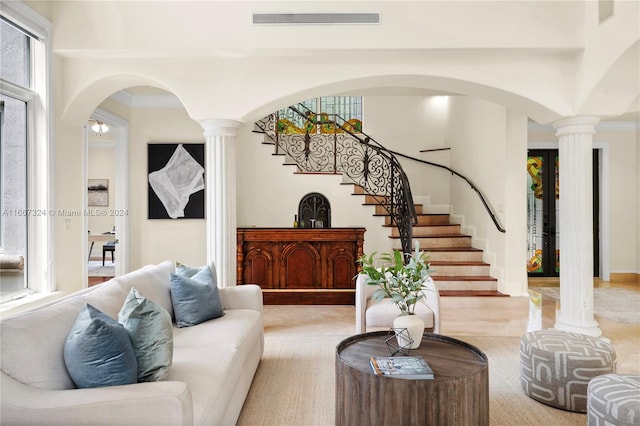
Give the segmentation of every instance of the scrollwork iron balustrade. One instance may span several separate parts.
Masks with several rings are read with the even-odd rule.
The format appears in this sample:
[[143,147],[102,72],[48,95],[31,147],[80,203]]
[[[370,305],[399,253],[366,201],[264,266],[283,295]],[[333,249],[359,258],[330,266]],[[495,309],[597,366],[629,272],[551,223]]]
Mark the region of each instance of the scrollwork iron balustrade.
[[[395,155],[369,136],[355,128],[352,122],[345,120],[337,114],[316,114],[301,103],[288,107],[287,118],[281,118],[277,112],[256,122],[256,126],[276,143],[276,154],[284,153],[294,161],[302,172],[343,173],[355,184],[361,186],[367,194],[374,196],[378,203],[384,207],[391,217],[391,223],[398,228],[403,252],[408,256],[412,250],[412,226],[418,223],[408,179]],[[288,122],[304,123],[304,133],[288,128]],[[292,117],[291,112],[297,117]]]

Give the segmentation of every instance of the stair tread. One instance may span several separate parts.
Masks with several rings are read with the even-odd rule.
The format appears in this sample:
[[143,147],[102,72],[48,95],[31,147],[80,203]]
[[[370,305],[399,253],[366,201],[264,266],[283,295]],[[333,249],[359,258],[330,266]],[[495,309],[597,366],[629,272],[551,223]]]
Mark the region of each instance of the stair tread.
[[475,297],[509,297],[509,295],[497,291],[477,290],[440,290],[439,293],[441,297],[466,297],[470,296]]
[[[472,238],[468,235],[462,234],[433,234],[435,235],[419,236],[414,236],[413,239],[417,239],[436,238]],[[401,237],[397,236],[390,236],[390,238],[400,239],[399,238]]]
[[430,275],[434,281],[497,281],[497,279],[493,277],[489,276],[457,276],[435,275]]
[[[376,203],[368,203],[366,202],[361,204],[364,206],[385,206],[390,204]],[[374,216],[389,216],[389,214],[374,214]],[[419,207],[424,205],[423,204],[414,204],[415,207]],[[365,195],[363,194],[351,194],[354,195]]]
[[[447,224],[421,224],[413,225],[413,228],[420,228],[437,227],[441,227],[460,226],[457,224],[445,223]],[[389,224],[384,224],[383,227],[387,227],[394,228],[397,226]]]
[[421,224],[413,225],[413,228],[417,228],[434,227],[440,227],[455,226],[459,226],[459,224],[448,223],[438,224],[440,223],[436,223],[434,224]]
[[479,249],[474,247],[468,246],[470,247],[434,247],[426,249],[427,254],[430,252],[482,252],[482,249]]
[[293,173],[295,174],[314,175],[340,175],[343,173],[339,172],[323,172],[319,171],[311,172],[301,171],[297,171]]
[[446,261],[430,261],[428,262],[432,265],[448,265],[452,266],[456,265],[463,266],[490,266],[490,264],[480,261],[448,261],[444,260]]
[[[444,213],[416,213],[417,216],[422,216],[426,217],[433,216],[431,217],[440,216],[449,216],[448,214]],[[389,216],[391,215],[387,214],[374,213],[373,216]],[[414,206],[425,206],[422,204],[414,204]],[[352,193],[351,195],[364,195],[362,194]],[[366,205],[380,205],[378,204],[363,204]],[[458,224],[451,223],[448,225],[456,225]],[[423,226],[421,225],[413,225],[416,226]],[[431,225],[426,225],[429,226]]]
[[470,236],[465,234],[457,233],[455,234],[437,234],[425,236],[415,237],[413,238],[452,238],[461,237],[470,238]]

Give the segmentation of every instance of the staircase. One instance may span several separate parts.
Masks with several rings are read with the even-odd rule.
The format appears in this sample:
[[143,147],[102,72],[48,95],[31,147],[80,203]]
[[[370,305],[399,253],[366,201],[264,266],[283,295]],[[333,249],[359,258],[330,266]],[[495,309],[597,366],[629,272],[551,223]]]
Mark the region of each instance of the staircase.
[[[415,204],[418,221],[413,227],[413,241],[419,242],[420,249],[428,253],[430,262],[430,274],[434,280],[442,296],[508,296],[497,291],[497,279],[490,276],[490,264],[483,262],[483,250],[471,247],[471,237],[460,232],[460,224],[451,224],[449,214],[432,214],[424,213],[422,204]],[[391,218],[381,205],[379,197],[368,195],[361,186],[354,185],[353,195],[364,196],[364,204],[374,207],[374,216],[381,216],[385,218],[385,225],[390,231],[390,238],[398,241],[399,237],[397,229],[391,222]],[[400,249],[400,245],[396,241],[393,248]]]
[[[343,182],[353,186],[353,195],[364,197],[363,205],[373,206],[373,216],[383,216],[395,249],[409,253],[413,247],[412,240],[419,242],[420,250],[426,251],[430,258],[431,274],[442,296],[508,296],[497,291],[497,279],[490,276],[490,265],[484,262],[482,250],[471,247],[471,236],[462,234],[458,224],[452,224],[448,214],[430,214],[423,212],[423,205],[414,205],[408,182],[392,151],[388,151],[363,132],[362,137],[350,132],[348,126],[332,121],[316,121],[314,115],[307,112],[306,116],[311,118],[305,125],[328,124],[334,129],[332,147],[330,135],[315,134],[311,140],[308,126],[305,135],[298,133],[287,137],[278,135],[276,127],[279,120],[276,113],[256,123],[256,132],[266,134],[263,143],[274,145],[275,149],[274,155],[285,155],[284,165],[296,165],[299,173],[326,174],[345,174],[351,182]],[[389,174],[394,180],[388,182],[386,188],[373,185],[368,174],[370,154],[384,157],[399,171]],[[312,145],[323,146],[324,151],[334,152],[333,162],[325,156],[314,159]],[[334,131],[338,128],[343,129],[345,137],[340,138],[341,147]],[[466,180],[485,202],[479,191],[463,176],[452,170],[448,170]],[[290,106],[298,114],[302,114],[296,107]],[[344,157],[345,152],[351,152],[351,156]],[[444,167],[430,162],[431,166]],[[311,161],[316,162],[309,168]]]

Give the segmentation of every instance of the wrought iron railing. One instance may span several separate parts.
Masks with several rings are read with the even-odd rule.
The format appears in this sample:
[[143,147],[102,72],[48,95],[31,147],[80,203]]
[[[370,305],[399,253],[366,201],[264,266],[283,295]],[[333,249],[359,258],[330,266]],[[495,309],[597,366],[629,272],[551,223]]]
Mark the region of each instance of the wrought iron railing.
[[395,155],[361,130],[361,126],[352,120],[348,121],[336,114],[317,114],[302,104],[289,106],[288,110],[304,120],[303,127],[289,125],[291,119],[281,119],[277,113],[272,114],[255,123],[258,128],[274,141],[277,153],[285,154],[296,163],[302,172],[342,173],[355,184],[363,188],[365,193],[372,196],[389,213],[392,225],[396,226],[399,232],[403,253],[410,255],[412,248],[412,226],[418,223],[408,178]]

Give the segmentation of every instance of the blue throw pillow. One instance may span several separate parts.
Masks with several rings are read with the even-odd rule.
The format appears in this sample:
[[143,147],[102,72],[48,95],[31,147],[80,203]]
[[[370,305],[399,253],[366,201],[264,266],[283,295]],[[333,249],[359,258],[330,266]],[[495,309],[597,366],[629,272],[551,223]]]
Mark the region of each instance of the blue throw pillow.
[[127,332],[123,326],[107,315],[89,304],[86,304],[79,313],[64,345],[64,362],[71,377],[78,388],[87,388],[122,385],[136,383],[137,379],[137,362],[131,341]]
[[177,326],[182,327],[193,326],[205,321],[223,316],[224,312],[215,278],[208,266],[204,266],[195,274],[190,278],[176,273],[172,273],[170,286],[172,302]]
[[203,268],[201,267],[195,267],[186,265],[176,261],[175,270],[176,275],[185,276],[183,277],[191,278],[196,274]]
[[173,351],[172,318],[170,314],[161,306],[141,295],[135,288],[131,289],[118,315],[118,320],[122,324],[129,334],[137,361],[137,382],[146,382],[164,380],[172,363]]

